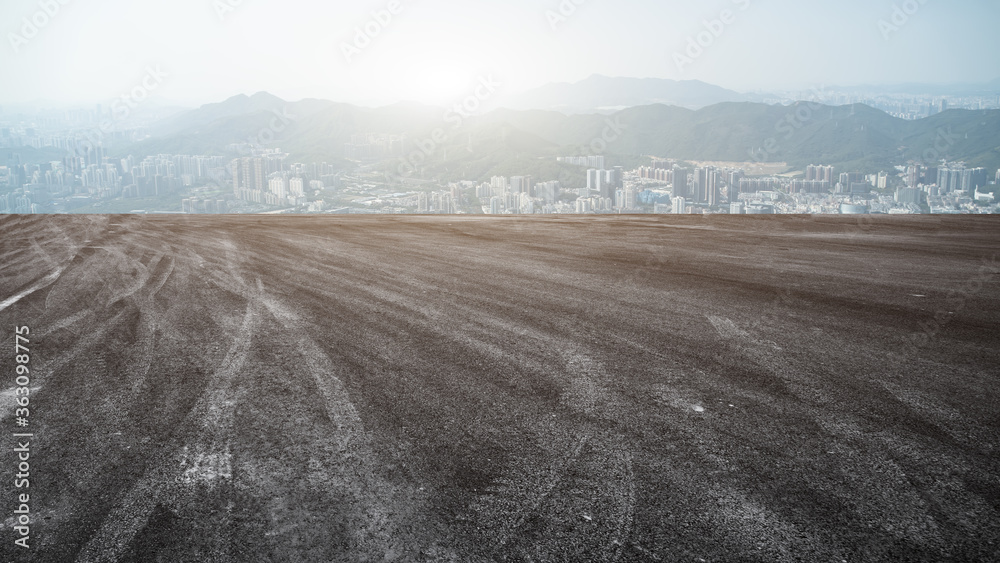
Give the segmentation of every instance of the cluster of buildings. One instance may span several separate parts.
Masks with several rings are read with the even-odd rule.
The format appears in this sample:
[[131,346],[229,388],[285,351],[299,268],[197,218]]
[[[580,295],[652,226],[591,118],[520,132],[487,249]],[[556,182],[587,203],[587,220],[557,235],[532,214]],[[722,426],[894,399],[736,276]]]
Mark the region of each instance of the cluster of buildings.
[[406,134],[394,135],[369,133],[352,135],[351,141],[344,144],[344,157],[356,161],[368,162],[403,156],[408,148]]
[[[980,212],[997,203],[994,195],[1000,174],[956,162],[942,162],[934,166],[913,163],[897,168],[896,173],[861,174],[836,170],[830,165],[808,165],[803,174],[752,176],[737,167],[694,165],[676,160],[656,159],[631,171],[610,165],[604,155],[556,157],[557,162],[581,168],[585,182],[570,185],[527,175],[491,178],[488,182],[466,181],[444,185],[411,178],[402,180],[364,163],[384,162],[405,155],[409,145],[405,134],[355,134],[343,147],[346,158],[363,164],[350,173],[326,163],[290,163],[287,152],[245,144],[232,145],[230,156],[159,154],[142,158],[111,156],[113,147],[136,141],[148,134],[142,127],[94,132],[94,123],[108,112],[99,107],[92,111],[0,126],[0,147],[55,148],[57,157],[47,162],[22,162],[19,151],[8,151],[7,166],[0,166],[0,213],[60,212],[81,209],[102,210],[104,202],[133,199],[150,200],[143,204],[188,213],[254,212],[258,211],[337,212],[538,214],[543,213],[739,213],[922,212],[951,213]],[[918,101],[932,113],[963,104],[983,104],[983,100]]]
[[[112,199],[147,198],[181,195],[184,189],[194,187],[210,180],[217,180],[226,176],[225,157],[160,154],[139,160],[131,156],[116,158],[108,156],[102,146],[96,146],[77,154],[68,154],[61,159],[37,164],[21,164],[19,155],[13,154],[13,165],[0,168],[0,185],[6,185],[11,196],[22,201],[28,201],[40,212],[68,210],[79,204]],[[0,211],[24,209],[24,205],[0,207]]]
[[557,157],[557,162],[593,169],[601,170],[605,169],[605,155],[591,155],[589,156],[563,157]]
[[238,158],[231,161],[228,171],[231,178],[234,197],[240,201],[269,206],[281,206],[302,207],[312,205],[322,210],[323,204],[316,205],[311,196],[324,189],[328,185],[336,185],[339,181],[338,173],[333,166],[326,163],[313,163],[308,165],[300,163],[286,164],[288,154],[278,149],[262,149],[255,152],[253,156]]
[[41,206],[33,201],[31,193],[19,192],[12,192],[8,193],[0,194],[0,214],[7,214],[11,213],[20,214],[30,214],[42,212]]
[[926,203],[926,211],[934,213],[966,213],[981,212],[984,204],[995,203],[995,197],[992,192],[986,190],[992,180],[994,184],[1000,183],[1000,169],[992,179],[989,171],[981,167],[969,168],[962,162],[943,162],[938,166],[925,166],[913,163],[896,168],[903,183],[896,191],[896,200],[900,203]]
[[328,208],[325,202],[314,196],[329,187],[336,187],[340,185],[341,172],[332,165],[325,162],[314,162],[310,164],[299,163],[287,164],[288,154],[276,149],[255,149],[253,156],[243,157],[232,160],[227,170],[233,189],[233,196],[239,201],[271,207],[289,207],[303,209],[307,211],[324,211]]
[[[482,212],[490,214],[610,213],[624,211],[637,210],[639,191],[636,184],[631,182],[626,183],[626,173],[621,166],[609,169],[591,168],[586,170],[586,186],[566,191],[559,181],[536,182],[529,176],[493,177],[489,183],[482,183],[475,188],[476,197],[483,203]],[[561,157],[560,161],[579,166],[603,163],[603,156],[593,157]]]
[[[672,161],[656,160],[650,166],[638,168],[634,173],[641,184],[647,182],[668,184],[671,188],[670,210],[683,209],[682,213],[686,213],[698,206],[709,207],[719,206],[729,199],[744,178],[744,172],[740,170],[719,168],[712,166],[693,168],[684,167]],[[654,207],[657,212],[665,212],[667,203]]]
[[503,214],[532,214],[553,208],[559,195],[561,187],[559,181],[536,183],[532,176],[513,176],[509,177],[493,176],[489,183],[481,183],[475,187],[475,193],[482,206],[483,213],[496,215]]
[[765,103],[791,103],[802,100],[814,100],[827,105],[840,106],[855,104],[863,104],[882,111],[894,117],[909,120],[923,119],[953,109],[983,110],[1000,108],[1000,94],[989,94],[957,96],[937,96],[926,94],[844,91],[832,89],[824,89],[820,92],[800,91],[784,93],[773,99],[766,99]]
[[[981,168],[966,168],[963,163],[943,163],[937,167],[908,166],[898,168],[899,174],[894,176],[884,171],[876,174],[865,174],[846,172],[837,173],[831,165],[809,165],[804,177],[784,176],[747,177],[743,170],[707,167],[690,170],[675,163],[657,161],[651,166],[639,167],[634,173],[639,182],[647,184],[664,183],[670,192],[670,202],[655,201],[654,213],[744,213],[753,214],[786,213],[978,213],[990,211],[982,205],[994,202],[993,192],[979,192],[989,184],[987,170]],[[1000,183],[1000,169],[995,180]]]
[[[463,181],[449,184],[445,190],[423,185],[400,192],[398,183],[374,173],[340,177],[343,189],[336,192],[341,199],[324,211],[347,213],[406,213],[439,214],[470,213],[501,214],[695,213],[769,214],[776,213],[918,213],[927,211],[928,194],[938,189],[936,180],[930,185],[913,188],[888,173],[868,174],[838,172],[830,165],[809,165],[804,175],[748,176],[743,169],[712,166],[692,166],[676,161],[656,159],[649,165],[628,172],[619,167],[587,168],[585,186],[568,188],[558,181],[540,181],[528,175],[494,176],[487,182]],[[235,160],[241,169],[252,165],[262,169],[268,180],[264,203],[294,207],[300,190],[310,186],[310,172],[290,167],[293,176],[301,176],[303,183],[293,182],[282,169],[279,158],[270,172],[265,163],[255,157]],[[603,156],[561,157],[558,161],[577,166],[601,165]],[[981,182],[982,171],[962,169],[955,198],[962,194],[963,178],[970,177],[972,187]],[[920,182],[930,175],[937,176],[939,169],[919,171]],[[940,168],[948,171],[948,178],[959,165],[949,164]],[[245,177],[251,179],[254,173],[248,172]]]
[[[965,168],[964,163],[953,163],[937,168],[937,187],[939,193],[948,193],[958,191],[970,192],[987,185],[989,176],[986,168]],[[917,184],[909,184],[913,187],[917,187]],[[933,169],[928,171],[933,176]]]

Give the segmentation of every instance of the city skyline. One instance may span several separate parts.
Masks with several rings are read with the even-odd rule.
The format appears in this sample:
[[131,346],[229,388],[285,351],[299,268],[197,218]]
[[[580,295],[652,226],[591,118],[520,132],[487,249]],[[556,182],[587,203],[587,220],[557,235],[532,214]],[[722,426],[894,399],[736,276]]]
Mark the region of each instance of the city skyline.
[[752,0],[721,0],[711,5],[639,2],[624,4],[570,0],[537,3],[520,0],[500,5],[393,0],[346,7],[295,1],[277,5],[233,0],[182,0],[168,4],[137,5],[114,0],[95,6],[66,0],[18,1],[0,7],[5,43],[0,50],[0,65],[12,79],[0,84],[0,104],[51,103],[107,103],[155,77],[154,103],[202,104],[264,90],[285,99],[319,98],[370,106],[406,101],[442,104],[470,92],[484,76],[501,86],[497,99],[552,83],[577,82],[595,74],[702,81],[740,92],[805,89],[821,85],[985,83],[997,77],[982,70],[1000,68],[1000,38],[990,29],[1000,12],[997,3],[970,0],[959,5],[923,0],[869,3],[858,0],[805,6],[787,0],[765,4]]

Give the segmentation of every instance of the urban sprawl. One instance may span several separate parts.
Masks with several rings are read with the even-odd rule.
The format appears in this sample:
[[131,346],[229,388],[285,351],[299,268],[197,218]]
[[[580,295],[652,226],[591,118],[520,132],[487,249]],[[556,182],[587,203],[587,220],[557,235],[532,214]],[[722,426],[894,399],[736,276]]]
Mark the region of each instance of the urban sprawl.
[[[579,171],[585,182],[570,186],[553,179],[519,175],[440,183],[397,175],[383,163],[402,161],[408,148],[406,135],[355,135],[343,150],[354,166],[293,162],[279,149],[240,144],[230,145],[231,156],[154,155],[143,158],[110,156],[100,143],[81,143],[79,138],[46,139],[44,145],[67,149],[65,158],[42,163],[21,163],[18,146],[7,129],[0,138],[8,157],[7,166],[0,166],[0,213],[126,212],[235,213],[589,214],[620,213],[708,214],[973,213],[1000,213],[995,191],[1000,172],[970,167],[961,162],[906,163],[876,174],[863,174],[819,164],[802,171],[771,175],[749,174],[756,164],[697,164],[657,157],[645,158],[646,164],[629,170],[606,164],[614,157],[601,155],[556,157],[557,162]],[[44,144],[36,137],[32,144]]]

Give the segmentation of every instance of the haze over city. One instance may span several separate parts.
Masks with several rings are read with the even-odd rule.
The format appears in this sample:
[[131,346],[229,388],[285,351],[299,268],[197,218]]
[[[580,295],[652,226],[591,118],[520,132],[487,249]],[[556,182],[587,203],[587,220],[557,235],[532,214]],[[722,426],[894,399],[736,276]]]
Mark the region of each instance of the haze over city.
[[947,2],[937,0],[805,2],[789,0],[722,0],[712,3],[589,0],[482,2],[440,0],[346,3],[197,0],[157,2],[51,0],[48,15],[37,0],[15,0],[0,5],[4,44],[0,56],[5,79],[0,86],[0,104],[48,101],[63,103],[106,103],[133,87],[151,65],[167,76],[154,97],[157,104],[197,105],[264,90],[286,99],[321,98],[373,107],[403,100],[443,104],[468,91],[481,76],[493,76],[509,95],[554,82],[576,82],[594,74],[704,81],[738,91],[816,88],[820,85],[982,83],[994,79],[1000,64],[1000,36],[994,32],[1000,5],[987,0]]

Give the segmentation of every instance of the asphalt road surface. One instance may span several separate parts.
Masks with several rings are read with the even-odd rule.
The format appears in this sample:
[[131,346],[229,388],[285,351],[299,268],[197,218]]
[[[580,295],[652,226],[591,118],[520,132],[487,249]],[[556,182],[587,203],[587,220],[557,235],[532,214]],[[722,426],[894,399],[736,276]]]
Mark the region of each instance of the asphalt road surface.
[[[6,216],[0,224],[0,444],[1,561],[63,562],[286,561],[819,562],[1000,560],[1000,220],[987,217],[561,217],[557,218],[201,216]],[[12,433],[30,431],[30,549],[15,546],[16,462]],[[16,426],[15,327],[30,327],[30,414],[27,427]]]

